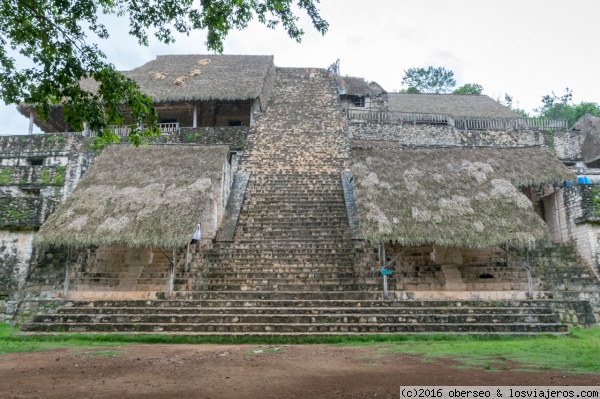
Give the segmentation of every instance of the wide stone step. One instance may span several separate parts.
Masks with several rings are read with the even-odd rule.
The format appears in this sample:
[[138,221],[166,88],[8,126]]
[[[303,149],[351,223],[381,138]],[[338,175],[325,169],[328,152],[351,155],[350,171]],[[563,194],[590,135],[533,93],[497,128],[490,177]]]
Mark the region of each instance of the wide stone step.
[[272,250],[265,248],[261,251],[260,245],[265,242],[258,241],[254,241],[249,247],[239,246],[231,248],[223,248],[221,251],[212,249],[204,253],[206,259],[217,259],[220,257],[232,259],[232,258],[239,257],[256,260],[267,259],[293,259],[302,260],[306,264],[306,259],[315,258],[320,259],[325,256],[345,255],[349,257],[354,253],[352,248],[347,248],[332,246],[324,248],[307,248],[303,251],[303,247],[290,247],[286,254],[285,248],[275,248]]
[[167,282],[163,282],[162,284],[148,284],[146,285],[134,283],[130,284],[100,284],[96,283],[86,284],[81,283],[79,284],[71,284],[69,287],[69,292],[77,291],[90,292],[116,292],[120,291],[125,292],[137,291],[144,292],[158,292],[167,290]]
[[285,278],[258,278],[254,277],[244,278],[228,278],[224,276],[216,274],[217,275],[203,275],[200,279],[202,285],[210,285],[214,284],[221,285],[274,285],[281,286],[302,284],[303,285],[320,285],[324,289],[332,285],[340,285],[349,286],[357,284],[380,284],[379,279],[375,277],[330,278],[307,277]]
[[328,218],[328,220],[320,221],[316,221],[312,220],[308,221],[302,219],[294,221],[285,220],[285,218],[280,218],[260,221],[252,220],[247,220],[238,222],[237,227],[239,229],[263,229],[267,228],[276,229],[297,229],[301,231],[308,229],[315,229],[328,230],[333,227],[337,230],[348,230],[347,220],[344,216],[337,218]]
[[244,248],[244,246],[255,246],[255,248],[273,249],[282,248],[280,249],[289,248],[346,248],[350,249],[355,247],[351,240],[339,237],[335,237],[325,238],[327,237],[298,240],[287,237],[274,237],[269,243],[259,242],[249,239],[241,238],[236,240],[233,247],[240,248]]
[[[343,207],[343,201],[335,205],[328,205],[319,203],[309,204],[290,204],[274,203],[268,204],[266,203],[257,205],[244,203],[242,206],[242,212],[251,214],[255,211],[258,215],[265,216],[270,216],[274,217],[278,215],[285,215],[291,217],[298,216],[302,217],[303,213],[307,216],[318,216],[318,212],[335,212],[335,216],[343,215],[345,211]],[[302,212],[300,215],[296,212]],[[265,212],[269,212],[266,215]]]
[[182,291],[174,292],[172,298],[162,297],[158,294],[159,299],[174,299],[197,300],[221,299],[236,300],[339,300],[382,300],[382,292],[359,290],[353,291],[348,289],[336,291],[324,291],[319,288],[312,291],[305,290],[287,291],[264,291],[220,290],[210,291],[204,290]]
[[148,278],[137,277],[133,278],[127,278],[125,277],[121,278],[99,277],[87,277],[83,276],[81,277],[77,277],[70,280],[70,285],[88,284],[111,285],[118,285],[122,282],[125,283],[141,285],[164,284],[164,277]]
[[168,277],[169,272],[169,266],[166,265],[162,270],[157,270],[145,272],[141,272],[138,276],[133,276],[128,275],[126,271],[116,272],[96,272],[92,273],[84,272],[77,272],[71,275],[71,282],[74,282],[80,279],[105,279],[128,280],[136,280],[159,279],[163,278]]
[[[369,292],[370,291],[381,291],[381,284],[373,283],[374,284],[364,283],[362,284],[349,282],[344,284],[338,283],[325,284],[311,283],[289,282],[280,284],[276,282],[254,283],[245,283],[241,282],[237,283],[225,282],[209,282],[205,283],[201,281],[196,281],[194,285],[194,290],[201,291],[241,291],[246,292],[251,291],[260,292],[258,291],[271,292],[296,292],[300,291],[311,292],[318,290],[322,292],[331,292],[336,291],[340,292],[357,291]],[[389,287],[390,291],[395,289],[395,285],[390,282]]]
[[320,237],[343,237],[350,234],[346,229],[332,230],[316,229],[283,229],[267,228],[263,230],[252,228],[237,228],[234,236],[253,238],[257,239],[264,238],[281,238],[288,237],[298,239]]
[[338,236],[348,230],[347,223],[330,223],[327,225],[324,223],[313,223],[303,222],[300,218],[296,224],[286,223],[283,220],[279,221],[276,220],[268,224],[266,223],[258,225],[245,223],[238,225],[238,228],[258,230],[257,233],[264,229],[269,232],[292,232],[303,233],[314,230],[318,231],[320,235],[325,234],[329,234],[333,236]]
[[321,200],[317,198],[294,198],[294,193],[287,196],[274,197],[265,193],[258,196],[253,196],[252,193],[246,193],[246,198],[244,205],[255,208],[262,207],[269,209],[278,206],[286,209],[292,207],[298,207],[310,209],[331,208],[340,207],[344,207],[344,199],[341,195]]
[[515,323],[559,323],[559,317],[553,314],[547,315],[485,314],[449,314],[404,315],[358,314],[315,314],[309,315],[287,314],[234,314],[230,315],[214,314],[152,314],[148,315],[140,314],[133,315],[127,314],[99,314],[95,315],[83,314],[55,314],[34,316],[33,323],[50,323],[54,324],[71,323],[83,324],[88,323],[114,324],[121,323],[148,323],[163,324],[167,323],[188,324],[228,324],[228,325],[257,323],[272,324],[294,324],[298,323],[307,324],[317,323],[322,324],[341,324],[374,323],[380,324],[405,323],[434,324],[443,323],[463,324],[478,323]]
[[252,261],[255,260],[280,259],[297,260],[301,263],[306,263],[307,260],[312,258],[317,259],[339,255],[347,256],[350,257],[348,250],[336,248],[316,249],[311,249],[304,251],[301,249],[296,249],[287,253],[270,251],[251,248],[238,248],[234,250],[212,251],[205,254],[205,259],[244,259]]
[[226,267],[210,265],[212,266],[199,267],[191,269],[190,273],[197,273],[198,277],[205,275],[213,275],[222,276],[225,278],[237,276],[243,278],[247,276],[255,276],[259,278],[270,278],[284,276],[308,276],[340,276],[348,278],[355,277],[373,277],[379,274],[368,270],[357,270],[351,267],[296,267],[292,266],[288,267],[270,266],[257,267],[253,265],[242,265],[238,266],[230,265]]
[[334,271],[326,272],[302,271],[274,271],[270,272],[260,271],[232,272],[229,267],[225,270],[220,270],[216,267],[211,270],[203,270],[202,275],[206,278],[218,278],[227,281],[231,281],[235,279],[250,280],[258,280],[260,281],[276,279],[302,280],[313,279],[320,281],[324,279],[342,279],[369,278],[363,275],[359,272],[338,272]]
[[112,314],[133,315],[172,314],[176,315],[183,314],[198,315],[202,314],[231,315],[250,315],[254,314],[269,315],[289,314],[302,315],[319,315],[323,314],[332,315],[346,314],[377,315],[494,315],[555,315],[551,309],[542,307],[538,308],[494,307],[465,308],[461,307],[429,307],[425,308],[389,306],[367,307],[360,306],[348,307],[292,307],[288,306],[282,307],[275,307],[266,305],[255,307],[246,306],[236,307],[240,305],[246,305],[246,302],[236,302],[236,306],[219,307],[223,302],[216,302],[214,306],[200,307],[77,307],[61,307],[56,314],[61,315],[83,315]]
[[583,302],[579,300],[554,300],[550,299],[532,300],[518,299],[500,300],[386,300],[366,298],[361,295],[354,296],[362,293],[326,293],[318,292],[308,293],[302,292],[294,297],[294,293],[283,293],[275,292],[271,293],[237,292],[226,293],[196,292],[176,292],[173,299],[129,300],[49,300],[53,307],[61,306],[60,309],[77,308],[143,308],[147,307],[166,308],[240,307],[253,307],[336,308],[340,307],[351,308],[374,308],[372,307],[411,309],[459,309],[464,312],[514,308],[522,310],[531,309],[547,309],[562,305],[576,305]]
[[237,258],[213,258],[209,260],[215,263],[219,263],[222,265],[213,265],[217,266],[230,268],[232,271],[239,267],[245,267],[254,264],[261,269],[284,270],[289,267],[307,268],[324,267],[347,268],[352,268],[354,265],[354,260],[349,258],[326,259],[316,258],[314,259],[298,260],[292,258],[288,259],[259,259],[254,261],[241,257]]
[[53,331],[70,332],[125,332],[138,333],[142,332],[151,333],[176,332],[202,332],[218,334],[229,333],[244,333],[248,334],[259,333],[283,334],[292,333],[357,333],[362,334],[379,333],[500,333],[520,334],[525,333],[567,333],[567,326],[556,323],[535,324],[527,323],[513,323],[465,324],[461,323],[455,324],[448,323],[430,324],[408,323],[342,323],[337,324],[325,323],[295,323],[291,324],[253,323],[224,324],[218,323],[193,324],[171,323],[158,324],[154,323],[112,323],[108,324],[90,323],[34,323],[21,325],[21,331],[42,331],[49,332]]
[[243,249],[248,253],[254,253],[270,255],[278,255],[289,256],[313,253],[318,254],[322,253],[343,252],[348,252],[353,250],[358,246],[350,240],[344,237],[335,237],[330,239],[318,238],[313,238],[300,241],[288,238],[275,240],[271,243],[265,243],[265,241],[245,239],[241,238],[233,242],[215,244],[212,249],[206,249],[204,253],[226,253],[231,250]]
[[278,223],[279,225],[284,226],[288,225],[291,226],[303,225],[309,223],[316,225],[332,223],[340,223],[347,224],[347,217],[346,212],[339,212],[336,214],[328,214],[319,216],[317,215],[299,215],[295,218],[291,219],[276,215],[266,215],[262,214],[252,215],[248,213],[244,215],[244,220],[238,222],[238,225],[247,226],[251,225],[256,226],[260,226],[266,224]]

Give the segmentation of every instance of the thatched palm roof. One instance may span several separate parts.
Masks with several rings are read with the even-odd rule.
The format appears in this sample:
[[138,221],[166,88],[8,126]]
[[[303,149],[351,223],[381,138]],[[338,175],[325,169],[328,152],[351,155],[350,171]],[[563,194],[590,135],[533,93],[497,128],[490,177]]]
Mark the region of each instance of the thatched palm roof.
[[[265,79],[269,71],[274,68],[272,56],[238,55],[163,55],[137,68],[122,73],[136,82],[144,93],[151,96],[155,102],[207,100],[244,100],[258,98],[265,83]],[[82,88],[92,91],[97,90],[97,81],[87,80],[82,83]]]
[[574,179],[574,175],[559,161],[544,149],[536,148],[495,149],[489,148],[405,149],[399,148],[354,148],[351,152],[361,230],[364,237],[373,242],[398,241],[405,245],[417,245],[432,243],[448,246],[460,246],[480,248],[506,243],[522,246],[532,246],[537,241],[547,239],[547,227],[540,217],[533,212],[531,202],[517,188]]
[[341,76],[337,75],[336,80],[339,88],[345,92],[344,95],[366,96],[370,96],[372,93],[368,83],[362,78],[356,77],[345,76]]
[[136,148],[128,145],[114,145],[104,150],[84,176],[72,194],[42,226],[35,238],[36,243],[43,245],[59,245],[82,246],[108,244],[118,244],[132,246],[155,246],[165,247],[185,245],[189,240],[196,224],[209,206],[213,190],[219,187],[224,164],[228,154],[228,146],[210,146],[156,145]]
[[500,103],[485,95],[464,95],[442,94],[411,94],[389,93],[388,98],[388,110],[398,112],[443,114],[455,118],[465,117],[466,118],[497,118],[501,119],[505,118],[514,119],[521,118],[521,116]]
[[[273,56],[239,55],[164,55],[130,71],[122,71],[123,75],[132,79],[139,85],[142,92],[152,97],[155,103],[161,103],[173,101],[195,101],[218,100],[226,101],[259,99],[262,107],[265,107],[270,95],[274,69]],[[46,132],[64,132],[68,127],[63,118],[63,106],[54,106],[47,120],[41,120],[35,111],[35,107],[28,104],[22,104],[17,108],[21,114],[29,118],[30,112],[34,111],[34,122]],[[98,88],[98,82],[92,79],[85,79],[79,83],[83,89],[95,93]]]
[[388,93],[376,82],[368,82],[363,79],[359,77],[343,76],[337,75],[335,79],[340,90],[343,90],[345,95],[364,96],[379,96],[383,94]]

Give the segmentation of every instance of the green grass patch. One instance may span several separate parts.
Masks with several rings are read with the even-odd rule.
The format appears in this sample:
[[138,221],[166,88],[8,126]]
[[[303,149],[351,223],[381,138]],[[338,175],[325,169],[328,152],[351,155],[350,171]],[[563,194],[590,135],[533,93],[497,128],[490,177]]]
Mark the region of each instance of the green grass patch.
[[42,351],[70,347],[105,347],[125,345],[127,343],[97,341],[84,337],[80,339],[76,336],[61,335],[53,336],[21,336],[15,335],[19,330],[11,327],[5,323],[0,323],[0,355],[13,353]]
[[552,369],[580,373],[600,373],[600,328],[593,329],[575,329],[567,336],[555,336],[547,335],[528,337],[489,337],[485,338],[474,336],[457,337],[453,339],[424,341],[417,340],[394,344],[378,349],[382,353],[400,353],[424,355],[426,359],[438,359],[442,358],[451,359],[460,363],[456,366],[482,369],[491,371],[508,369],[507,362],[518,362],[527,369]]
[[[390,353],[401,353],[423,355],[424,362],[436,362],[442,359],[451,359],[457,362],[457,367],[469,367],[493,371],[507,369],[507,362],[518,362],[520,367],[528,370],[537,369],[553,369],[581,373],[600,373],[600,328],[588,329],[575,329],[565,336],[544,335],[534,336],[418,335],[308,336],[192,336],[149,334],[83,334],[61,333],[50,335],[18,335],[18,330],[5,324],[0,324],[0,354],[19,352],[44,350],[67,347],[110,347],[132,344],[243,344],[260,345],[254,350],[264,350],[260,353],[273,353],[278,346],[297,344],[328,344],[346,346],[373,346],[375,350],[374,358],[381,358]],[[248,353],[253,354],[251,349]]]

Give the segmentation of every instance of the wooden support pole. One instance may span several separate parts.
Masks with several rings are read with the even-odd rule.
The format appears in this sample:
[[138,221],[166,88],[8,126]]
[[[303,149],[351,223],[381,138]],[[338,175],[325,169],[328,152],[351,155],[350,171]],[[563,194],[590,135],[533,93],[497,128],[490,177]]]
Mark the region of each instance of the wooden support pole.
[[557,226],[558,232],[559,230],[560,243],[564,242],[563,241],[562,231],[559,214],[558,201],[557,197],[558,195],[557,187],[553,185],[554,191],[554,196],[555,214]]
[[526,268],[528,287],[529,299],[534,299],[532,284],[531,269],[531,267],[529,263],[529,253],[527,249],[526,248],[525,256],[526,254],[525,268]]
[[190,244],[188,241],[186,253],[185,266],[185,273],[189,272],[188,271],[189,252],[189,248]]
[[173,253],[171,258],[169,275],[168,288],[168,295],[171,296],[173,292],[174,282],[174,277],[176,258],[176,248],[174,245],[173,249]]
[[69,288],[70,282],[71,264],[70,257],[71,253],[71,249],[69,246],[68,251],[67,259],[65,267],[65,275],[63,287],[63,299],[67,299],[68,297]]
[[32,111],[30,111],[29,122],[28,134],[31,135],[33,134],[34,116],[34,112]]
[[197,104],[195,104],[193,110],[193,127],[196,128],[197,126]]

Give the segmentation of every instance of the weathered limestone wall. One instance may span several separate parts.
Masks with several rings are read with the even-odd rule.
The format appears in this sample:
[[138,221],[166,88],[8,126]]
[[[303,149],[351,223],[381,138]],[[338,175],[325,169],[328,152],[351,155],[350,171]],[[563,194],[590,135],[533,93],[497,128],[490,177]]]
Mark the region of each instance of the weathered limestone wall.
[[0,195],[4,197],[31,197],[35,196],[52,197],[58,200],[64,200],[72,191],[93,160],[93,153],[87,149],[87,139],[78,135],[66,134],[44,134],[46,135],[18,136],[8,136],[0,137]]
[[467,131],[459,130],[451,126],[443,125],[403,123],[382,123],[350,121],[348,128],[350,140],[373,141],[390,141],[398,145],[421,146],[486,146],[509,147],[544,146],[555,152],[558,158],[571,161],[581,159],[581,148],[582,140],[579,132],[571,131],[559,131],[551,132],[539,130],[497,131]]
[[[447,248],[437,248],[433,245],[427,245],[406,248],[399,245],[386,243],[386,257],[388,262],[402,252],[400,256],[390,264],[391,269],[395,271],[394,278],[397,290],[406,291],[444,291],[456,289],[457,285],[447,285],[449,279],[460,276],[462,289],[468,291],[493,291],[526,290],[526,275],[523,268],[519,265],[515,265],[505,252],[496,247],[482,249],[454,248],[449,253]],[[372,265],[377,265],[377,249],[372,254],[375,258],[370,260]],[[444,266],[453,265],[451,277],[448,270],[444,270]],[[378,275],[380,269],[376,266],[373,271]]]
[[87,256],[87,249],[69,249],[65,247],[57,247],[41,248],[33,246],[33,254],[26,286],[23,291],[23,294],[43,297],[54,295],[53,291],[62,291],[65,274],[65,267],[68,262],[76,262],[80,256]]
[[38,261],[38,255],[53,257],[52,253],[45,255],[33,249],[32,241],[36,230],[54,210],[60,201],[64,200],[72,191],[93,160],[93,154],[87,150],[87,139],[76,135],[58,134],[25,136],[21,135],[0,137],[0,295],[14,296],[22,291],[31,269]]
[[34,232],[32,229],[22,230],[0,230],[0,295],[11,295],[23,287],[28,274],[32,255],[32,244]]
[[565,219],[564,227],[560,230],[565,238],[562,242],[570,241],[574,243],[577,249],[579,256],[600,275],[600,185],[596,184],[592,185],[583,185],[578,184],[560,190],[563,201],[558,201],[561,205],[559,211]]
[[230,148],[238,150],[244,148],[246,144],[249,128],[244,126],[237,127],[210,127],[188,128],[182,128],[177,132],[172,133],[160,139],[170,143],[191,143],[207,145],[228,144]]
[[567,213],[573,214],[577,212],[578,203],[574,198],[570,198],[567,202],[565,199],[565,189],[549,187],[545,187],[542,199],[544,214],[543,218],[548,226],[549,231],[552,242],[557,244],[570,242],[570,233]]
[[51,198],[45,197],[0,197],[0,229],[13,228],[39,227],[46,220],[47,216],[53,212],[57,204],[57,200]]

